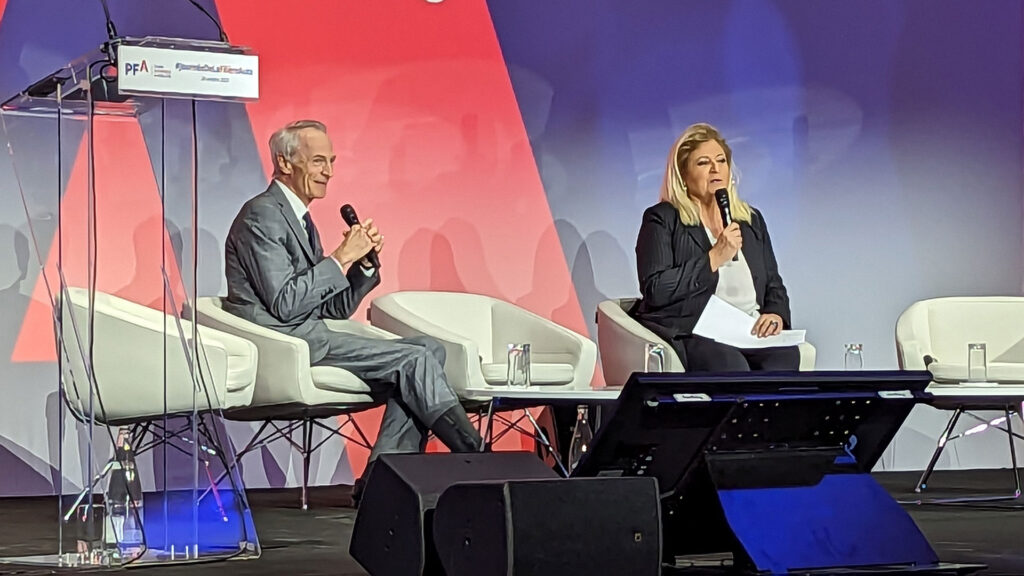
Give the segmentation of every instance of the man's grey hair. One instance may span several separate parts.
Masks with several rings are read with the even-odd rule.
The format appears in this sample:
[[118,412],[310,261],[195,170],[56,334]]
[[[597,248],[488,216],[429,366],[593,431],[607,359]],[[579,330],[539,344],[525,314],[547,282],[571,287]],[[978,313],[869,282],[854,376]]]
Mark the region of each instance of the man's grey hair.
[[271,157],[275,174],[278,170],[277,159],[279,155],[290,161],[294,161],[300,145],[299,134],[304,129],[312,128],[327,134],[327,128],[322,122],[314,120],[300,120],[291,123],[274,132],[270,138],[269,143]]

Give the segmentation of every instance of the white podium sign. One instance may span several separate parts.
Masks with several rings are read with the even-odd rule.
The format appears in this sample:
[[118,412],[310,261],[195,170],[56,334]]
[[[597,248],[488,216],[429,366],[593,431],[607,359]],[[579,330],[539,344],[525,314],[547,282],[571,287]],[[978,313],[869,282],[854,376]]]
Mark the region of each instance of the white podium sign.
[[175,94],[186,96],[205,96],[221,98],[258,99],[259,93],[258,55],[205,51],[183,50],[171,48],[123,45],[118,48],[118,92],[126,94],[151,95],[165,96]]

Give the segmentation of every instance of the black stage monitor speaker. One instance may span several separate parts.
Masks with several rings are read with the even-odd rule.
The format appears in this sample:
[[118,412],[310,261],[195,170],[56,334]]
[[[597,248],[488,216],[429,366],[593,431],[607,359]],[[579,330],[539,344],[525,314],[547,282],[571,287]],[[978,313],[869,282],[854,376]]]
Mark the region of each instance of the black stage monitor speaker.
[[434,538],[439,558],[447,576],[562,576],[572,574],[658,576],[661,570],[660,507],[657,481],[653,478],[604,478],[468,482],[456,484],[446,490],[438,500],[434,516]]
[[433,512],[438,498],[445,489],[457,482],[473,481],[558,478],[556,474],[531,452],[497,452],[493,453],[445,454],[386,454],[379,457],[369,478],[357,515],[349,553],[373,576],[411,576],[444,574],[437,558],[432,536]]

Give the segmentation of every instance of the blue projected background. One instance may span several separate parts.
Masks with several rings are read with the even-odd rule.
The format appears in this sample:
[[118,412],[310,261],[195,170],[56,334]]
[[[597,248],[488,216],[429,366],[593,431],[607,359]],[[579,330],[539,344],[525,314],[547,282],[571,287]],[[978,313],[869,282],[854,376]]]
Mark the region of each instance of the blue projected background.
[[984,9],[952,1],[825,3],[807,1],[765,2],[550,2],[530,0],[488,3],[581,305],[591,311],[601,299],[638,294],[634,248],[642,210],[656,201],[669,147],[686,125],[703,120],[716,125],[730,141],[740,175],[740,195],[764,212],[791,296],[795,322],[818,348],[818,368],[841,368],[844,342],[865,343],[866,368],[895,368],[894,327],[898,314],[915,300],[942,295],[1019,294],[1021,287],[1021,6],[1011,1],[987,3]]

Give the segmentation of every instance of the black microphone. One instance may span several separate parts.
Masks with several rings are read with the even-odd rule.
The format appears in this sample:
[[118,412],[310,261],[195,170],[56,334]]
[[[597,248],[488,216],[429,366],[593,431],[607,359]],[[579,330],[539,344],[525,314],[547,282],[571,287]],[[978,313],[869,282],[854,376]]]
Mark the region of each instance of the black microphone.
[[111,18],[108,5],[106,0],[100,0],[101,5],[104,13],[106,28],[108,36],[108,39],[112,41],[117,39],[118,34]]
[[[720,188],[715,193],[715,198],[719,208],[724,228],[727,227],[732,223],[731,209],[728,194],[728,190],[725,188]],[[738,261],[738,254],[735,254],[732,259],[734,261]]]
[[[344,204],[340,209],[340,213],[343,220],[351,227],[359,224],[360,222],[353,207],[349,204]],[[375,268],[380,268],[380,264],[378,255],[374,249],[372,249],[365,257],[371,264]]]

